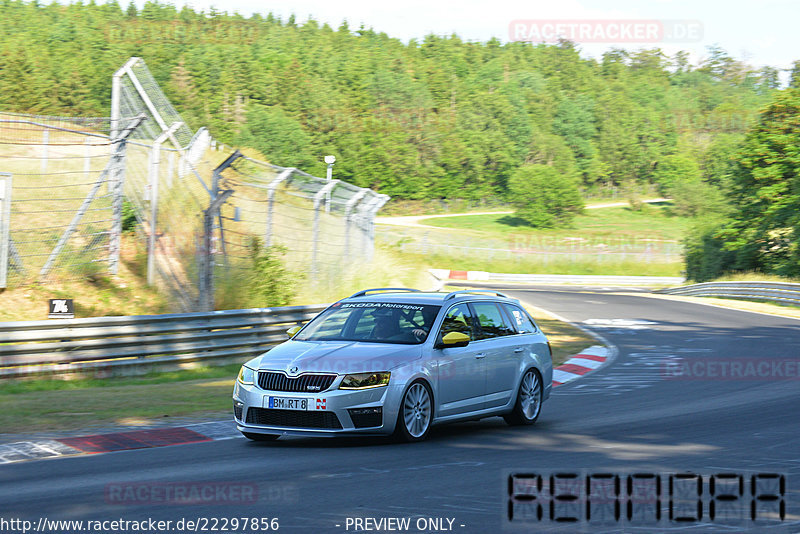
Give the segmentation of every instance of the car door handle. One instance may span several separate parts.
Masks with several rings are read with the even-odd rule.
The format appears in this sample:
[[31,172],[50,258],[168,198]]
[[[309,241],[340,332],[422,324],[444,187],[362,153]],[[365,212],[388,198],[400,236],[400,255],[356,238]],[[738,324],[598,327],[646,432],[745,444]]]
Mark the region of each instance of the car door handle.
[[481,359],[485,357],[485,353],[478,353],[474,355],[476,359]]
[[524,348],[516,348],[514,351],[514,353],[520,353],[524,352]]

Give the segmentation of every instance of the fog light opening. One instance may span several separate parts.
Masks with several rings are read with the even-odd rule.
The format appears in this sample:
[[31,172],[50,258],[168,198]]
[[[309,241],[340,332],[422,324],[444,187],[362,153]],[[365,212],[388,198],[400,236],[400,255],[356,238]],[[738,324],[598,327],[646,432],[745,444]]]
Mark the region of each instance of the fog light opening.
[[382,407],[369,407],[365,408],[357,408],[349,409],[348,411],[355,428],[377,427],[382,425]]

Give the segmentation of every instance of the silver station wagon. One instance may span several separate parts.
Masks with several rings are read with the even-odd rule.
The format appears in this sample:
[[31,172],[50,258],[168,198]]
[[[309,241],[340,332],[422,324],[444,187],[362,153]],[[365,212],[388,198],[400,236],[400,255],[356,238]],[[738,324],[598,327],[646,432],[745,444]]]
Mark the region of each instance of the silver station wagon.
[[285,435],[326,436],[369,434],[393,435],[404,442],[425,440],[433,424],[501,416],[511,425],[531,425],[538,419],[543,402],[551,395],[552,363],[550,343],[518,301],[500,293],[483,291],[425,292],[407,289],[383,288],[362,291],[331,305],[305,325],[288,330],[291,339],[246,363],[241,369],[233,391],[234,415],[238,428],[248,439],[266,441]]

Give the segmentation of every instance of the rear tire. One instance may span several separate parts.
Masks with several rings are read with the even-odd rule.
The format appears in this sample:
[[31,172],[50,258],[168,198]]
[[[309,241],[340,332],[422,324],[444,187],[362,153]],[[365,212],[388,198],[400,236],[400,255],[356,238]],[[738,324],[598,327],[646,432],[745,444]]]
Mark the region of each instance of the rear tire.
[[399,406],[398,415],[394,435],[395,439],[402,442],[416,442],[425,440],[430,430],[433,417],[433,399],[430,388],[427,383],[421,380],[416,380],[406,389]]
[[281,436],[273,434],[262,434],[256,433],[242,432],[243,436],[250,440],[260,442],[265,442],[278,440],[277,439]]
[[506,422],[511,426],[531,425],[535,423],[541,411],[543,390],[541,377],[535,369],[529,369],[523,376],[519,388],[516,401],[512,412],[503,416]]

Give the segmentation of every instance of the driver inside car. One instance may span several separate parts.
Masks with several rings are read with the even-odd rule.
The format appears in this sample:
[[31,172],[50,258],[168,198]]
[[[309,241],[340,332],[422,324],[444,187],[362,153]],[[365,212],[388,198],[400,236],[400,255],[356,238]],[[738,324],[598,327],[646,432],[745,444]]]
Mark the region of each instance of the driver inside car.
[[399,329],[398,318],[392,310],[379,308],[373,311],[372,315],[374,319],[374,325],[369,337],[372,339],[388,339],[399,334]]
[[411,332],[420,340],[424,339],[430,331],[436,318],[437,312],[436,308],[429,308],[427,307],[422,309],[423,324],[416,327]]

